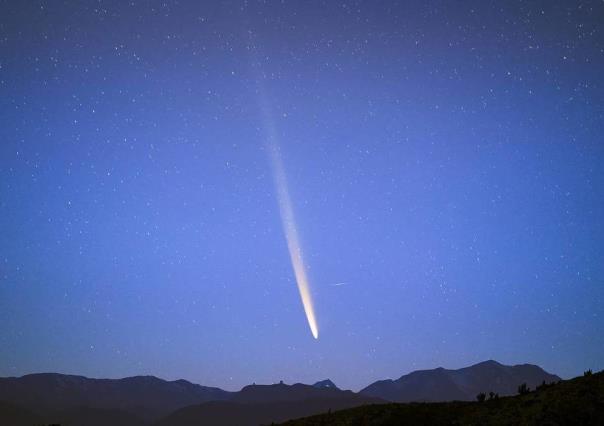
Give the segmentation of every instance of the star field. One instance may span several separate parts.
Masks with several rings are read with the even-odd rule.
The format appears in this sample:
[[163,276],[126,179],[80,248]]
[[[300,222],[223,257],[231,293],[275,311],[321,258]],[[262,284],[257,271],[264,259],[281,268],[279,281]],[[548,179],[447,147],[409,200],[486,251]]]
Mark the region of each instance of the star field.
[[[145,373],[233,390],[250,383],[312,382],[329,377],[340,387],[357,390],[376,379],[395,378],[416,368],[458,367],[491,358],[507,364],[531,362],[565,378],[604,367],[604,106],[604,4],[600,1],[410,1],[406,2],[258,1],[1,1],[0,9],[0,377],[50,371],[100,377],[122,377]],[[321,332],[317,341],[309,333],[284,237],[266,146],[266,124],[258,104],[262,95],[270,105]]]

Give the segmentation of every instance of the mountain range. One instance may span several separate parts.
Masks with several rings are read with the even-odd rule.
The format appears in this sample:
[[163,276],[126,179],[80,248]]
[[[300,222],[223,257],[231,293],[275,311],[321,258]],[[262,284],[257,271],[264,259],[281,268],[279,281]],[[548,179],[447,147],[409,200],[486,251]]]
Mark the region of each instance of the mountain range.
[[151,376],[139,376],[120,379],[94,379],[78,376],[49,373],[27,375],[19,378],[0,378],[0,401],[9,402],[30,409],[35,413],[59,412],[83,407],[101,410],[117,410],[128,413],[147,421],[155,420],[185,406],[210,401],[225,400],[230,398],[232,393],[220,389],[193,384],[185,380],[167,381]]
[[201,386],[184,380],[168,381],[151,376],[140,376],[121,379],[92,379],[84,377],[51,373],[26,375],[18,378],[0,378],[0,423],[14,426],[53,423],[76,426],[117,425],[132,426],[155,425],[159,426],[214,425],[251,425],[268,424],[319,413],[364,405],[391,402],[473,400],[479,392],[496,392],[502,396],[514,394],[521,383],[527,383],[530,388],[540,384],[560,381],[559,377],[548,373],[534,365],[505,366],[494,361],[488,361],[457,370],[438,369],[416,371],[394,380],[384,380],[373,383],[357,393],[340,389],[328,378],[312,385],[296,384],[249,385],[236,392],[229,392],[218,388]]
[[403,376],[396,380],[386,380],[378,381],[361,390],[360,394],[379,398],[394,402],[437,402],[457,400],[462,401],[470,401],[475,399],[477,394],[481,392],[493,392],[503,396],[514,395],[517,391],[519,384],[526,383],[529,387],[534,388],[544,382],[549,383],[561,380],[558,376],[548,373],[536,365],[525,364],[512,366],[506,366],[495,361],[491,360],[456,370],[440,368],[429,370],[419,370]]
[[320,425],[341,426],[363,425],[380,426],[405,425],[437,425],[441,426],[456,425],[504,426],[533,425],[604,425],[604,371],[596,372],[588,370],[581,376],[551,384],[541,385],[513,396],[499,398],[495,397],[473,402],[461,401],[426,403],[394,403],[364,406],[287,421],[281,426],[316,426]]

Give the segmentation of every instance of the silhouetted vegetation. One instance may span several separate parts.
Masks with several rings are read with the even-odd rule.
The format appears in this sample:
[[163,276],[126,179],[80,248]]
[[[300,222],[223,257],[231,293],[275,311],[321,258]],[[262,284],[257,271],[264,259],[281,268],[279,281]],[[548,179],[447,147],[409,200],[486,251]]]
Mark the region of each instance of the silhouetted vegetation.
[[584,372],[584,376],[587,377],[591,376],[593,374],[591,369],[588,369],[588,370]]
[[486,394],[482,392],[478,394],[476,398],[478,402],[484,402],[486,397]]
[[528,387],[526,383],[522,383],[518,388],[518,394],[520,395],[524,395],[530,392],[530,388]]
[[318,425],[343,426],[366,425],[377,426],[417,424],[446,425],[587,425],[604,424],[604,372],[539,386],[539,390],[525,393],[521,395],[496,398],[480,402],[416,403],[374,405],[333,412],[328,419],[326,415],[315,416],[288,422],[283,425],[290,426],[313,426]]

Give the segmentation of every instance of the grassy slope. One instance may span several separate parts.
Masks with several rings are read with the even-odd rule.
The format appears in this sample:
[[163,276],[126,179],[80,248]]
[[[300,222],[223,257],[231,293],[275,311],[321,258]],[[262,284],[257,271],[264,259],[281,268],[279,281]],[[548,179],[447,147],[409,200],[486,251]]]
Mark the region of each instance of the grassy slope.
[[286,426],[332,425],[339,426],[375,426],[429,424],[434,425],[558,425],[574,424],[591,425],[604,425],[604,371],[587,377],[580,377],[543,388],[525,395],[501,398],[491,401],[475,402],[423,403],[372,405],[285,422]]

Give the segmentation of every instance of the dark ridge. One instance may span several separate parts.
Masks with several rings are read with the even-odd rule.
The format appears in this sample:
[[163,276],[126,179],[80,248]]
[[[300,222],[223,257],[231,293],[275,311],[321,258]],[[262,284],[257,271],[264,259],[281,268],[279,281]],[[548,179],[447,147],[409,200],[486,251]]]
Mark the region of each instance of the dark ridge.
[[309,426],[320,425],[341,426],[364,425],[380,426],[401,425],[496,425],[500,426],[517,425],[604,425],[604,372],[594,374],[548,385],[541,384],[537,389],[522,395],[494,398],[480,402],[465,402],[459,401],[443,403],[395,403],[360,407],[289,421],[283,424],[289,426]]
[[29,374],[19,378],[0,378],[0,401],[16,404],[38,415],[63,412],[84,407],[101,410],[117,410],[145,420],[155,420],[183,407],[213,400],[223,400],[231,397],[231,393],[217,388],[212,388],[193,384],[184,380],[166,381],[153,376],[138,376],[119,379],[92,379],[81,376],[67,375],[53,373]]
[[509,366],[503,365],[491,359],[474,365],[456,370],[451,370],[440,367],[432,370],[419,370],[403,376],[396,380],[386,380],[378,381],[361,390],[361,394],[380,398],[394,402],[436,402],[457,400],[462,401],[473,401],[477,393],[485,391],[497,393],[502,396],[514,394],[521,383],[527,383],[528,386],[533,388],[544,381],[548,383],[561,380],[558,376],[550,374],[537,366],[528,364]]
[[324,379],[326,380],[319,381],[314,384],[313,383],[313,387],[318,388],[327,388],[340,389],[329,379]]

